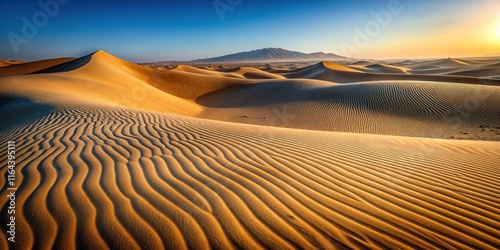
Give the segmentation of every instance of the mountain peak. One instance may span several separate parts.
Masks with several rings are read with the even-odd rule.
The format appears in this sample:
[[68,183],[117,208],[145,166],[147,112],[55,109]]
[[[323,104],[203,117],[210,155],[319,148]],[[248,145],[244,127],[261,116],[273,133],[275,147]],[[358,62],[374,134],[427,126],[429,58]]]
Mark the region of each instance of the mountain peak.
[[316,61],[335,60],[346,59],[348,58],[340,56],[333,54],[327,54],[323,52],[319,52],[308,54],[300,52],[287,50],[286,49],[269,47],[267,48],[259,49],[232,54],[218,57],[203,59],[196,60],[191,62],[213,63],[246,62],[282,62],[305,61]]

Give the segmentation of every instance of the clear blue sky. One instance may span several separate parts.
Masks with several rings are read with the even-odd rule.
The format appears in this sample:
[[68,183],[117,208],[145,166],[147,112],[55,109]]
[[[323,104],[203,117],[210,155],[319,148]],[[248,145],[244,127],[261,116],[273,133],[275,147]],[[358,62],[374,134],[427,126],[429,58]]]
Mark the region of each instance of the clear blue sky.
[[[395,0],[370,0],[348,1],[320,0],[242,0],[240,4],[223,13],[223,21],[215,8],[212,0],[155,1],[139,0],[102,1],[90,0],[58,0],[67,4],[58,4],[59,10],[43,18],[46,12],[35,0],[0,0],[0,59],[36,60],[54,57],[79,56],[100,49],[128,60],[139,62],[169,60],[191,60],[268,47],[277,47],[305,52],[321,51],[345,55],[345,44],[355,45],[356,27],[365,30],[366,24],[376,19],[369,13],[388,10],[388,3]],[[351,56],[362,58],[375,57],[380,58],[442,56],[471,56],[492,54],[498,52],[500,37],[492,38],[500,25],[500,21],[497,17],[500,12],[500,1],[494,0],[399,0],[402,12],[391,15],[391,22],[370,38],[367,44],[357,48]],[[23,36],[23,17],[33,23],[33,18],[38,19],[37,33],[32,37]],[[13,37],[25,39],[13,46],[11,41]],[[232,0],[216,0],[228,4]],[[57,0],[40,0],[44,2],[57,2]]]

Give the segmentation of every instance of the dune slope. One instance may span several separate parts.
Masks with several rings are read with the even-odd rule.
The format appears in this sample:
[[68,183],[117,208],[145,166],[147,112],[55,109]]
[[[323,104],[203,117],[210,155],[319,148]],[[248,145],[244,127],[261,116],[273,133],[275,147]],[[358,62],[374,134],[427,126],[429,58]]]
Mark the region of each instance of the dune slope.
[[187,115],[191,115],[199,112],[203,109],[195,104],[193,100],[206,93],[237,84],[252,84],[252,80],[240,79],[233,79],[222,76],[209,76],[186,72],[181,72],[151,69],[122,60],[101,51],[99,51],[90,55],[63,63],[39,72],[36,74],[1,78],[0,91],[47,102],[61,104],[75,102],[90,102],[146,110]]
[[[368,81],[390,80],[393,81],[397,80],[420,81],[433,81],[474,84],[481,85],[485,85],[500,86],[500,80],[496,79],[460,76],[432,74],[427,71],[419,71],[418,74],[405,74],[383,73],[364,72],[341,65],[326,62],[322,62],[315,65],[298,70],[291,73],[287,73],[283,74],[286,78],[293,79],[301,78],[322,80],[340,83],[350,83]],[[438,67],[437,72],[431,72],[434,73],[451,73],[450,69],[444,70]],[[407,66],[406,65],[405,70],[411,67]],[[409,70],[407,71],[412,73],[415,71]],[[402,71],[402,69],[398,69],[397,71]]]
[[0,67],[3,67],[10,66],[18,64],[25,63],[24,61],[16,60],[0,60]]
[[319,130],[438,138],[457,138],[499,140],[500,134],[494,131],[484,131],[483,126],[500,126],[500,88],[494,86],[422,81],[386,81],[345,84],[331,84],[326,81],[302,80],[276,81],[253,85],[235,86],[206,94],[197,99],[198,103],[206,107],[198,116],[200,117],[235,122],[272,126]]
[[55,59],[50,59],[31,62],[21,63],[13,63],[9,65],[5,65],[0,67],[0,77],[4,76],[8,76],[21,75],[32,73],[38,71],[55,66],[56,65],[64,63],[73,60],[73,58],[53,58]]
[[[17,154],[18,212],[16,220],[22,231],[15,246],[20,249],[33,248],[118,248],[221,249],[367,248],[494,249],[498,247],[500,197],[498,165],[500,148],[497,143],[406,138],[290,130],[219,122],[115,108],[80,108],[56,111],[36,121],[0,135],[0,143],[5,144],[8,139],[16,141]],[[5,226],[7,195],[0,195],[1,224]],[[7,243],[3,232],[0,241],[4,247]],[[1,152],[1,162],[6,162],[6,152]],[[7,183],[2,178],[0,185],[4,191]],[[0,174],[5,175],[6,167],[1,167]]]

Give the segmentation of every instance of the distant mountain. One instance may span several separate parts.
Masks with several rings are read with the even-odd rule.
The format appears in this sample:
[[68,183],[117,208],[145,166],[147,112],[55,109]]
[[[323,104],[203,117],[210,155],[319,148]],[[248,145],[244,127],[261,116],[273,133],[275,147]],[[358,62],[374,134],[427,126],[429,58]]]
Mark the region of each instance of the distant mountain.
[[335,54],[319,52],[309,54],[277,48],[263,48],[265,49],[251,50],[253,51],[242,52],[218,57],[203,59],[195,60],[190,62],[209,63],[217,63],[240,62],[281,62],[288,61],[286,62],[299,61],[323,61],[345,59],[349,59]]

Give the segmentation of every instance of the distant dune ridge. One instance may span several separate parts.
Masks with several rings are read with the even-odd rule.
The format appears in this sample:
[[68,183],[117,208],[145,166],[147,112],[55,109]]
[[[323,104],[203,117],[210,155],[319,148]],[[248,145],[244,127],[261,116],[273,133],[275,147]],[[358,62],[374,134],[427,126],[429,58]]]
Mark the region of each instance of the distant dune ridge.
[[[180,65],[171,69],[147,67],[128,62],[100,50],[85,57],[6,65],[0,68],[0,98],[1,108],[0,144],[16,140],[16,243],[9,243],[6,233],[8,198],[6,178],[1,178],[0,249],[76,249],[342,249],[499,249],[500,244],[500,90],[495,61],[490,58],[427,60],[324,62],[307,64],[287,63],[269,63],[223,68],[199,67]],[[7,151],[0,152],[1,176],[7,176]],[[283,54],[271,54],[277,59]]]
[[23,63],[23,61],[17,60],[0,60],[0,67],[10,66],[13,65]]

